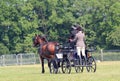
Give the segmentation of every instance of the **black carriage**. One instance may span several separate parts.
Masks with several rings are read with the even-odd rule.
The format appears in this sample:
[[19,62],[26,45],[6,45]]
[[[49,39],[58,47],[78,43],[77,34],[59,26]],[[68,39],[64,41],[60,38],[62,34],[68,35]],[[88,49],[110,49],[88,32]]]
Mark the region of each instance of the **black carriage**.
[[71,71],[71,65],[69,57],[70,53],[74,51],[70,48],[72,47],[66,46],[61,45],[60,48],[56,48],[62,50],[60,52],[56,51],[56,58],[51,60],[50,67],[50,73],[58,73],[60,68],[61,68],[62,72],[65,73],[70,73]]
[[92,51],[86,50],[86,55],[87,59],[85,61],[85,59],[81,54],[81,59],[79,59],[79,57],[76,52],[76,50],[68,45],[65,46],[63,46],[62,45],[61,50],[60,52],[56,52],[56,58],[52,60],[51,59],[50,68],[50,72],[53,73],[58,73],[60,68],[61,68],[62,72],[65,73],[69,73],[67,74],[71,73],[71,68],[74,67],[76,72],[76,73],[83,72],[84,71],[84,67],[86,67],[87,71],[90,72],[95,72],[96,70],[96,62],[94,58],[91,54],[90,52]]

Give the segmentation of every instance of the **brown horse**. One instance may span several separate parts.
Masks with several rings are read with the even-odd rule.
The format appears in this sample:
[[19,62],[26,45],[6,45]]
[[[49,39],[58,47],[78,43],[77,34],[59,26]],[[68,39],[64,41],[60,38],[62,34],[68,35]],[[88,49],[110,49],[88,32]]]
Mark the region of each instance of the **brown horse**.
[[45,38],[46,37],[43,37],[39,35],[35,35],[35,37],[33,39],[33,44],[34,46],[38,46],[39,45],[38,53],[39,53],[40,58],[42,66],[42,73],[46,72],[45,71],[44,66],[44,59],[47,59],[48,61],[48,66],[50,69],[50,60],[55,59],[56,46],[57,46],[60,44],[56,42],[47,42]]

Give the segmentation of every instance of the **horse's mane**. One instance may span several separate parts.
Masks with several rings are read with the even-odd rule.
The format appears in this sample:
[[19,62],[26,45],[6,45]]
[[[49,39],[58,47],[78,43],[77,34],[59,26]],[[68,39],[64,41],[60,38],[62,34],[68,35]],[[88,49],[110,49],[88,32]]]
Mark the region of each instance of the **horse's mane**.
[[46,42],[48,42],[45,36],[38,35],[41,39],[42,40]]

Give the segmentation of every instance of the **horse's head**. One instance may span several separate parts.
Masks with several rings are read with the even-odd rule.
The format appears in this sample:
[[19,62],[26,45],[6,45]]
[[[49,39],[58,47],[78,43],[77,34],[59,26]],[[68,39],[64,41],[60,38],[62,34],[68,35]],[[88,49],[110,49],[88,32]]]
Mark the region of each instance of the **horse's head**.
[[35,37],[33,37],[33,46],[38,46],[46,42],[45,38],[39,35],[35,35]]

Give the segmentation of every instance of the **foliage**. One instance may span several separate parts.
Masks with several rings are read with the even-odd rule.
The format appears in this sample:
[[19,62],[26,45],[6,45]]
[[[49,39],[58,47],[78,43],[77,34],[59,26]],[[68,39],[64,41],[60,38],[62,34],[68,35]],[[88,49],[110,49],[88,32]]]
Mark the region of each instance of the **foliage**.
[[4,45],[1,43],[0,44],[0,55],[4,54],[8,54],[9,53],[9,49]]
[[[115,49],[120,49],[120,33],[119,35],[120,29],[120,8],[120,1],[118,0],[100,0],[102,1],[96,0],[90,0],[92,1],[84,0],[35,0],[1,0],[0,7],[0,40],[1,46],[7,48],[9,51],[9,53],[30,52],[35,52],[34,48],[30,45],[32,45],[32,38],[36,32],[36,34],[38,34],[45,35],[49,41],[56,41],[64,43],[66,42],[72,25],[74,24],[78,24],[82,25],[86,35],[86,41],[87,45],[89,45],[101,48],[108,49],[112,49],[117,48]],[[4,54],[7,52],[2,52],[0,53]]]

